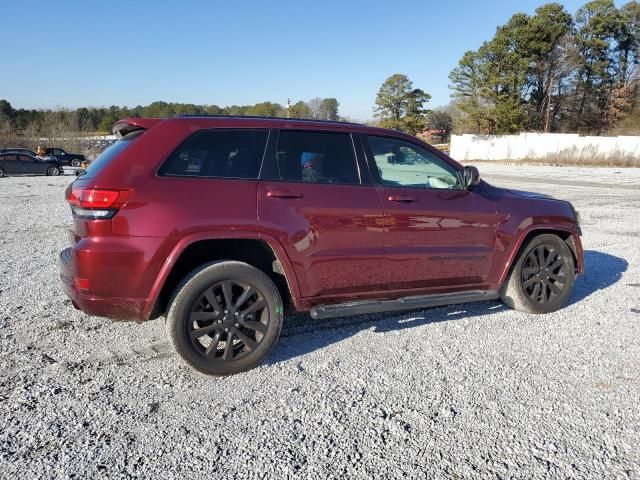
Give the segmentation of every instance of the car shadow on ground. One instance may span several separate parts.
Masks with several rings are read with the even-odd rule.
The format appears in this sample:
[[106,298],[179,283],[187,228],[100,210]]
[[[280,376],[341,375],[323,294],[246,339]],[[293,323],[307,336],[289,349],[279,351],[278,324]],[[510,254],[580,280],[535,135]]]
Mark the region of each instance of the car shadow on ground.
[[[363,330],[373,328],[374,332],[382,333],[401,330],[438,322],[485,315],[509,309],[499,301],[487,301],[439,307],[424,310],[383,313],[322,320],[313,320],[306,314],[288,315],[285,320],[281,336],[282,340],[266,360],[266,364],[274,364],[318,350],[352,336]],[[623,272],[628,268],[628,262],[622,258],[601,252],[588,250],[585,254],[585,274],[577,278],[568,306],[572,305],[585,299],[595,292],[605,289],[619,281]]]
[[586,250],[584,254],[585,258],[585,273],[576,280],[573,293],[569,300],[569,305],[579,302],[596,292],[605,289],[619,281],[626,270],[628,266],[628,262],[622,258],[602,252],[590,250]]

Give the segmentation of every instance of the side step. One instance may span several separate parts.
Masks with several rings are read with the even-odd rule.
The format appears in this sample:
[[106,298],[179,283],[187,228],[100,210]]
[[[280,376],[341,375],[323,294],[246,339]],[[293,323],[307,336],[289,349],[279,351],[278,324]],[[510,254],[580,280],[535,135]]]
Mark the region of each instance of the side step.
[[319,305],[312,308],[309,313],[313,319],[323,319],[364,314],[409,310],[480,301],[493,300],[499,298],[499,292],[490,290],[469,290],[471,291],[405,297],[393,300],[367,300],[337,304]]

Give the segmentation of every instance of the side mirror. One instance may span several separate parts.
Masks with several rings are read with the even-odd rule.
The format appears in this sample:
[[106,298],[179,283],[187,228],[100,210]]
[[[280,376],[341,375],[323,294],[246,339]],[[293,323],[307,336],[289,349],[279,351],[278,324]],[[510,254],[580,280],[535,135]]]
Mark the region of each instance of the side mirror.
[[474,186],[478,185],[480,182],[480,175],[478,169],[474,166],[465,166],[463,172],[463,186],[465,189],[469,189]]

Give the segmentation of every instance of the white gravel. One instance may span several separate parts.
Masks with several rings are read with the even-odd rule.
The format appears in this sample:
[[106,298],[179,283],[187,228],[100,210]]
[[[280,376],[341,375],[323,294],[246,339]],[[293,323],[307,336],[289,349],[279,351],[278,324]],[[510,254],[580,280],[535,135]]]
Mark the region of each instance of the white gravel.
[[416,312],[313,322],[305,317],[289,318],[281,339],[266,364],[250,372],[223,379],[204,377],[181,364],[165,339],[162,320],[139,325],[89,317],[74,310],[59,288],[57,254],[66,244],[71,215],[62,195],[70,177],[0,178],[0,478],[119,478],[304,477],[309,478],[468,477],[595,477],[640,478],[640,183],[640,169],[588,169],[545,167],[511,167],[483,164],[480,171],[494,184],[545,192],[571,200],[582,214],[588,273],[578,281],[569,307],[550,315],[532,316],[510,311],[497,302],[467,304]]

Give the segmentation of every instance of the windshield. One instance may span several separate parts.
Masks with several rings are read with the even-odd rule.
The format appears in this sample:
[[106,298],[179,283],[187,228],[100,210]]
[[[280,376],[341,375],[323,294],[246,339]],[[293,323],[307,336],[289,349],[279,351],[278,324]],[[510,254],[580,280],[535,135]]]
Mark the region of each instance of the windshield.
[[101,152],[95,160],[90,163],[86,170],[82,175],[83,178],[90,178],[94,176],[98,173],[114,158],[123,151],[137,138],[145,131],[141,130],[129,134],[111,145]]

